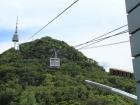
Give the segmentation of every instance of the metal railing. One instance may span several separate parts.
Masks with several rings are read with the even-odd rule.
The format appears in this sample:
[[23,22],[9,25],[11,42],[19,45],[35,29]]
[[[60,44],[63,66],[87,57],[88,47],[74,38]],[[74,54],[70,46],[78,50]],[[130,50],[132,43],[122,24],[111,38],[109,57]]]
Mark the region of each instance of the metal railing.
[[128,99],[136,102],[137,100],[137,96],[129,93],[115,88],[105,85],[95,82],[89,80],[85,80],[86,83],[91,85],[95,87],[108,92],[117,94],[125,97],[128,98]]

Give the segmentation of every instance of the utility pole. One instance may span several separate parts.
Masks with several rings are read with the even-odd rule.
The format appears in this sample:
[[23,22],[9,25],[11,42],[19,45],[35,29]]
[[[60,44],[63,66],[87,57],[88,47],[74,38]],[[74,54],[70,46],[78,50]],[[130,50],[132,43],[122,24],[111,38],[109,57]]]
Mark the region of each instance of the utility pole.
[[126,4],[126,10],[128,15],[127,16],[128,21],[128,25],[130,36],[131,51],[133,59],[133,63],[134,75],[136,83],[136,87],[137,101],[138,105],[140,105],[140,0],[125,0]]

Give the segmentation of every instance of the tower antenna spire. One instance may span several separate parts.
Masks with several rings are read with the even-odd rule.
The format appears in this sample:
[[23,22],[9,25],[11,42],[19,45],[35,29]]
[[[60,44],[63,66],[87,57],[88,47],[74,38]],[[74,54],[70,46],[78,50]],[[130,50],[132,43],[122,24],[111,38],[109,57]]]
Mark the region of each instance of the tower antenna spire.
[[12,39],[12,42],[14,42],[14,46],[15,50],[18,50],[18,46],[16,45],[19,41],[18,32],[18,17],[17,15],[16,25],[15,32]]
[[17,32],[18,28],[18,15],[17,17],[16,24],[15,33],[18,33],[18,30]]

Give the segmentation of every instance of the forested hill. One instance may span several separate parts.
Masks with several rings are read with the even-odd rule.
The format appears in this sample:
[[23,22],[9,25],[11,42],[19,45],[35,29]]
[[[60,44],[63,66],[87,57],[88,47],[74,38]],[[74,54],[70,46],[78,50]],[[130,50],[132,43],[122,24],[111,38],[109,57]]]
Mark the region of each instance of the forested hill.
[[[84,56],[83,54],[67,44],[65,42],[53,39],[49,37],[45,37],[31,42],[25,43],[20,45],[20,51],[16,51],[12,48],[0,55],[0,105],[132,105],[136,104],[132,102],[123,97],[113,94],[104,92],[86,84],[84,81],[86,79],[92,80],[101,83],[121,89],[131,93],[135,94],[135,85],[134,81],[130,79],[112,76],[106,73],[103,67],[99,66],[97,62]],[[54,56],[54,48],[58,56],[61,60],[61,65],[60,69],[53,69],[49,67],[49,59]]]

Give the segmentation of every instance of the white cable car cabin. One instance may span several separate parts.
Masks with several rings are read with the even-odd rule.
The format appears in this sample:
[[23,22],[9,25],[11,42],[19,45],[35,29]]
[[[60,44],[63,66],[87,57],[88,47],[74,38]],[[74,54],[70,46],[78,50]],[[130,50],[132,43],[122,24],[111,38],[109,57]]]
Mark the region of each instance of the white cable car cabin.
[[60,68],[60,58],[50,58],[50,68]]
[[50,68],[55,68],[59,69],[60,67],[60,58],[57,58],[57,54],[55,50],[54,49],[55,55],[54,53],[54,58],[50,58]]

